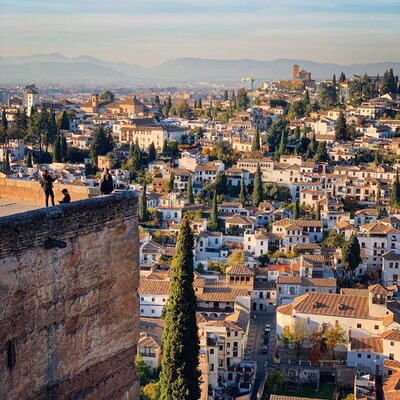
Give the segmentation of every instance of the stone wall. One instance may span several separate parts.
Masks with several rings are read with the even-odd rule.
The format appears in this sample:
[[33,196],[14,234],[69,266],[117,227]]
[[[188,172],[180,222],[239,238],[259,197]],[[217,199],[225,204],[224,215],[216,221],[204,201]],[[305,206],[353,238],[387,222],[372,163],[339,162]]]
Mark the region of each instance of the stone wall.
[[25,399],[93,399],[99,400],[124,399],[138,399],[138,386],[134,367],[139,321],[139,304],[137,294],[139,273],[138,264],[138,232],[137,199],[130,191],[113,195],[98,197],[63,205],[0,218],[0,399],[16,400]]
[[[5,198],[44,203],[44,197],[43,190],[38,181],[32,181],[20,179],[12,179],[0,177],[0,198]],[[100,193],[97,187],[82,186],[69,184],[61,184],[55,181],[54,186],[55,199],[62,199],[63,196],[60,191],[65,188],[69,191],[72,201],[81,200],[96,196]]]

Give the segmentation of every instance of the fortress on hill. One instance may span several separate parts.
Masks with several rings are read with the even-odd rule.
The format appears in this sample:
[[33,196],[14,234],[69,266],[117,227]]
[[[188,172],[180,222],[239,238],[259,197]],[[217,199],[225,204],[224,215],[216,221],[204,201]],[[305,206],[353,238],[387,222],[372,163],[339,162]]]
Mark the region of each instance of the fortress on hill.
[[[101,400],[116,399],[133,400],[139,398],[139,387],[134,367],[134,360],[138,338],[139,312],[137,292],[139,276],[137,199],[130,191],[108,196],[94,197],[47,209],[39,209],[0,218],[0,398],[12,400],[27,399],[92,399]],[[14,199],[21,199],[22,193],[18,188],[10,188],[11,181],[0,187],[0,196],[3,201],[6,193],[11,204]]]

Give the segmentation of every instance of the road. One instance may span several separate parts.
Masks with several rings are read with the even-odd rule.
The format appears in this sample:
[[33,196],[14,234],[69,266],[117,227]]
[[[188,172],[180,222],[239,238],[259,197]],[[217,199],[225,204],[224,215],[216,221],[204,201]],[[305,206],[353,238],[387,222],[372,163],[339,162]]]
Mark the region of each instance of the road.
[[[258,311],[256,314],[256,319],[252,319],[250,325],[247,346],[245,351],[246,355],[246,359],[250,359],[257,362],[257,370],[255,382],[251,399],[257,400],[256,395],[262,380],[266,374],[265,362],[268,361],[268,363],[272,362],[273,351],[274,351],[276,344],[276,313],[267,313],[264,311]],[[262,354],[262,347],[265,324],[270,324],[271,328],[268,352],[267,354]]]

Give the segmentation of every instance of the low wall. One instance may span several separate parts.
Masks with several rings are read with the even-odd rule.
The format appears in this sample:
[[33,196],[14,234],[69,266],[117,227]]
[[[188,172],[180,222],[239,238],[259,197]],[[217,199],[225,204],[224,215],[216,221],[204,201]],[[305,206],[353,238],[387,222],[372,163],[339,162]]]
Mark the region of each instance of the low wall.
[[97,197],[45,209],[36,210],[0,218],[0,399],[16,400],[23,399],[39,400],[52,399],[135,400],[139,398],[137,379],[133,363],[139,332],[139,304],[137,292],[139,277],[138,255],[139,243],[138,235],[137,198],[132,192],[122,192],[114,195]]
[[[32,181],[21,179],[0,178],[0,198],[4,198],[36,202],[44,202],[44,194],[39,182],[37,181]],[[54,182],[54,189],[55,199],[62,199],[63,196],[61,190],[65,188],[69,191],[72,201],[85,199],[99,195],[99,191],[97,187],[82,186],[67,184],[61,184],[57,182]]]

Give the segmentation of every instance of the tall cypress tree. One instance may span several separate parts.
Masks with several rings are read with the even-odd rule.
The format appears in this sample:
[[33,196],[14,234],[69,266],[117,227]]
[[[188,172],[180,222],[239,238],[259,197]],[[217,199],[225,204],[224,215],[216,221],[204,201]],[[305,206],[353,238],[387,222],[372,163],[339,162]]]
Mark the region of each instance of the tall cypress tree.
[[317,203],[315,216],[315,220],[317,221],[321,221],[321,214],[320,203]]
[[239,200],[242,206],[245,206],[246,204],[247,193],[246,186],[244,182],[244,178],[242,176],[241,183],[241,187],[239,196]]
[[60,125],[60,129],[67,130],[71,129],[70,128],[70,121],[67,112],[64,110],[62,114]]
[[194,280],[193,265],[193,251],[194,241],[190,226],[189,220],[183,218],[171,269],[171,283],[169,297],[165,309],[165,323],[163,333],[163,352],[162,367],[160,376],[161,400],[194,400],[200,398],[200,388],[199,379],[201,374],[198,368],[198,359],[200,350],[196,314],[196,297],[193,285]]
[[252,151],[259,151],[260,149],[260,138],[259,129],[260,128],[256,127],[254,137],[253,135],[252,146]]
[[300,218],[300,213],[301,215],[299,201],[297,200],[296,199],[294,211],[294,217],[293,215],[294,220],[296,220]]
[[58,163],[62,162],[62,145],[61,136],[59,135],[58,134],[53,148],[53,162],[57,162]]
[[28,153],[26,165],[28,168],[32,168],[33,166],[32,152],[30,150]]
[[157,157],[156,149],[154,143],[155,142],[151,142],[151,143],[148,148],[148,160],[149,162],[154,161]]
[[336,121],[335,130],[335,139],[338,141],[342,141],[347,140],[347,127],[346,118],[343,112],[341,110]]
[[194,204],[194,198],[192,188],[192,181],[191,176],[189,173],[187,188],[187,201],[186,199],[187,204]]
[[346,77],[344,73],[345,72],[341,72],[340,76],[339,77],[339,83],[342,83],[346,81]]
[[8,121],[7,119],[5,110],[3,110],[2,116],[2,120],[1,122],[4,129],[5,130],[7,130],[8,126]]
[[66,162],[67,160],[67,151],[68,149],[66,137],[62,134],[61,135],[61,148],[62,158],[62,162]]
[[353,234],[348,241],[345,242],[342,248],[342,268],[348,273],[350,273],[350,282],[352,282],[354,272],[359,265],[362,260],[360,254],[360,246],[357,237]]
[[224,92],[224,100],[225,102],[229,100],[229,97],[228,92],[226,89]]
[[142,192],[140,197],[139,212],[139,218],[140,222],[146,222],[148,219],[147,204],[146,189],[147,191],[146,181],[144,181]]
[[400,185],[398,172],[397,170],[395,179],[392,185],[391,193],[390,198],[390,205],[394,208],[400,208]]
[[218,211],[217,196],[217,192],[218,191],[214,190],[213,202],[212,203],[211,217],[210,221],[208,225],[208,229],[212,231],[214,231],[218,229]]
[[263,193],[262,180],[260,166],[261,165],[257,164],[254,181],[253,198],[253,202],[254,206],[258,207],[258,206],[263,200]]

